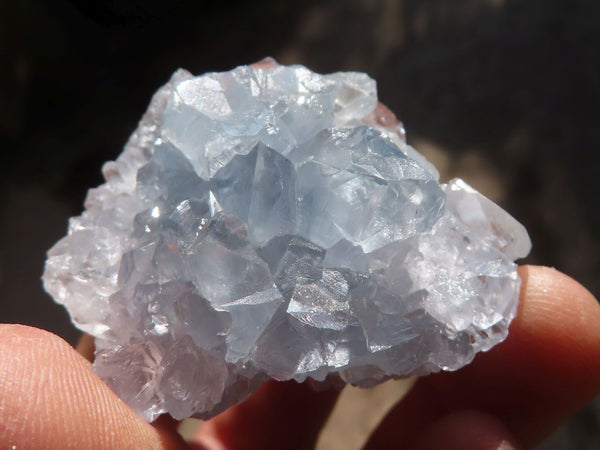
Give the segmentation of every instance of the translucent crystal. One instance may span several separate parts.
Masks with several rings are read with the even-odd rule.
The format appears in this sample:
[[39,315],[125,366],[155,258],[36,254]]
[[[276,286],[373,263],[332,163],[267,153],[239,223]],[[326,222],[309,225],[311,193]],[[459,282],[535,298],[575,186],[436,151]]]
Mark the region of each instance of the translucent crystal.
[[176,418],[210,417],[248,396],[266,379],[323,381],[332,375],[363,388],[391,378],[460,368],[471,361],[476,353],[503,341],[516,310],[520,283],[513,260],[526,256],[531,246],[526,230],[507,213],[459,179],[440,185],[436,169],[404,141],[404,130],[389,111],[377,102],[375,81],[360,73],[316,74],[301,66],[281,66],[269,59],[258,64],[196,77],[180,69],[155,95],[148,110],[117,161],[104,165],[105,184],[89,192],[84,213],[70,222],[68,234],[49,251],[43,280],[47,291],[68,309],[75,324],[96,338],[95,371],[137,412],[150,421],[166,411]]

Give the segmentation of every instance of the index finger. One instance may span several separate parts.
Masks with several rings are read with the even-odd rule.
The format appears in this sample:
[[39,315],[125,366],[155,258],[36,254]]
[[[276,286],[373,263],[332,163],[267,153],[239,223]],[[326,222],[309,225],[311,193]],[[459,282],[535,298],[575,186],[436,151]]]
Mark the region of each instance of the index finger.
[[519,269],[523,281],[519,311],[511,326],[508,339],[488,352],[478,355],[472,364],[456,372],[435,374],[419,380],[412,391],[389,413],[370,439],[366,448],[386,449],[402,444],[410,446],[420,433],[433,423],[454,411],[465,410],[477,410],[496,418],[526,447],[532,446],[548,434],[567,417],[592,399],[600,390],[600,307],[594,297],[582,286],[567,276],[551,268],[526,266]]

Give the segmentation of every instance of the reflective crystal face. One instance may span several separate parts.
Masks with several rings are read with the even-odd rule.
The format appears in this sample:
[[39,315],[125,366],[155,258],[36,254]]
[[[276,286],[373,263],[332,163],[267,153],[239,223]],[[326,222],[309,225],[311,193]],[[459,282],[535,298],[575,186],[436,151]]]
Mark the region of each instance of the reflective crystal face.
[[530,241],[524,228],[504,211],[460,180],[439,184],[437,171],[404,141],[402,127],[377,102],[375,82],[362,73],[316,74],[301,66],[284,67],[268,59],[260,64],[194,77],[181,69],[155,95],[149,108],[118,160],[104,165],[105,184],[89,191],[84,214],[71,220],[68,234],[49,251],[44,276],[45,289],[68,309],[77,326],[96,337],[97,356],[93,369],[133,408],[149,421],[166,411],[178,419],[193,415],[206,418],[247,397],[267,378],[324,381],[329,374],[363,388],[394,377],[457,369],[505,338],[516,309],[520,282],[513,261],[529,253]]

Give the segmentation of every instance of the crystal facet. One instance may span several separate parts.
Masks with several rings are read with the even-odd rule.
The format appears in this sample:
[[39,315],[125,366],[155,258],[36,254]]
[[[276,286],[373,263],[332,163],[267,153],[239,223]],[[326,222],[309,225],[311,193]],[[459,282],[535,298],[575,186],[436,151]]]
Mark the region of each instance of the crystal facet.
[[258,64],[196,77],[181,69],[155,94],[148,110],[118,159],[103,166],[106,183],[89,192],[82,215],[71,220],[68,234],[49,251],[43,280],[48,293],[67,307],[76,326],[96,337],[95,371],[137,412],[150,421],[166,411],[178,419],[190,416],[208,418],[249,396],[265,379],[326,381],[334,377],[365,388],[390,378],[458,369],[471,361],[478,351],[487,350],[504,339],[516,311],[520,281],[513,261],[528,254],[531,244],[525,228],[507,213],[459,179],[440,185],[436,169],[405,142],[403,128],[377,100],[375,82],[363,73],[316,74],[301,66],[282,66],[269,59]]

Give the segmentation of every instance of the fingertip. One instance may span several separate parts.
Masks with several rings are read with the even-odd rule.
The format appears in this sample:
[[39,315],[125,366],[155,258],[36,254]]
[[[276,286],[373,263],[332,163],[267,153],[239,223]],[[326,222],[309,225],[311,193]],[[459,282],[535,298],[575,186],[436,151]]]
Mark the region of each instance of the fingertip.
[[62,349],[71,348],[71,346],[62,338],[46,330],[25,325],[17,324],[0,324],[0,345],[5,341],[9,341],[15,345],[19,346],[22,343],[28,342],[33,343],[37,342],[42,343],[48,343]]
[[600,307],[594,297],[582,286],[571,278],[551,268],[526,266],[519,269],[522,280],[521,298],[518,313],[511,325],[507,340],[487,352],[478,354],[473,362],[459,371],[435,374],[419,379],[411,392],[390,413],[371,437],[367,448],[393,448],[385,446],[387,442],[409,440],[426,427],[457,409],[470,409],[484,412],[499,419],[525,447],[531,447],[545,437],[570,415],[590,401],[600,390]]
[[87,334],[83,334],[78,342],[76,347],[76,351],[80,354],[87,360],[92,363],[94,359],[95,345],[94,338]]
[[146,448],[151,449],[182,448],[182,442],[169,430],[153,427],[146,423],[122,402],[90,369],[90,363],[83,358],[65,341],[52,333],[35,328],[18,325],[0,325],[0,428],[0,441],[21,448],[52,449],[81,449]]
[[536,364],[540,364],[539,370],[547,369],[552,371],[545,376],[556,381],[556,377],[563,377],[568,384],[575,382],[581,387],[588,386],[596,392],[600,387],[600,304],[588,290],[570,277],[550,267],[534,266],[523,266],[518,270],[523,282],[519,311],[511,327],[507,346],[518,347],[529,350],[529,358],[534,357]]
[[593,295],[579,283],[567,275],[551,267],[539,266],[521,266],[518,271],[522,279],[521,301],[519,313],[515,319],[515,324],[519,327],[533,329],[537,334],[560,322],[584,330],[597,331],[589,336],[600,340],[600,305]]

